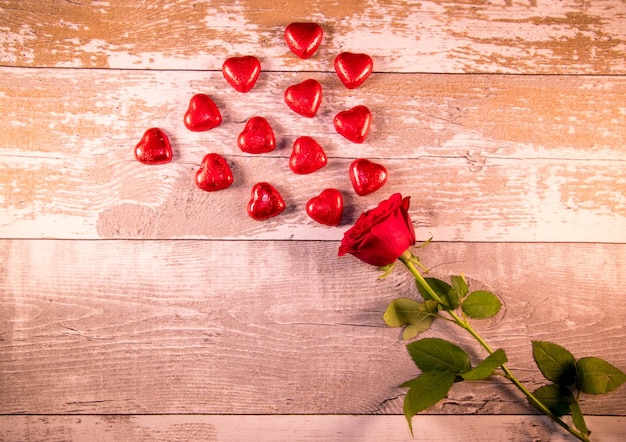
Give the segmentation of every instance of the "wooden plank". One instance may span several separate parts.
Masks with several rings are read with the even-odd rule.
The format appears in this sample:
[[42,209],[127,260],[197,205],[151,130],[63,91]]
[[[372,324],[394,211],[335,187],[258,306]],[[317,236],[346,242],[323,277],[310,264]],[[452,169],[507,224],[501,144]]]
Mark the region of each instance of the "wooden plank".
[[[242,95],[227,89],[217,73],[49,70],[49,77],[27,69],[4,69],[0,81],[0,116],[8,123],[0,134],[3,160],[0,169],[3,198],[0,203],[0,236],[6,238],[181,238],[338,239],[358,215],[395,191],[414,196],[412,214],[424,239],[433,236],[440,241],[626,241],[626,183],[623,171],[626,154],[626,116],[621,98],[626,95],[626,80],[618,77],[572,77],[379,75],[356,98],[337,88],[332,74],[314,74],[325,86],[324,105],[315,119],[299,118],[284,105],[280,91],[303,79],[302,74],[269,74],[257,91],[246,96],[246,106],[241,106]],[[249,220],[244,209],[252,186],[257,181],[272,181],[287,198],[288,212],[266,223]],[[193,186],[193,174],[207,151],[221,152],[234,168],[235,184],[226,191],[208,194]],[[279,146],[272,154],[260,156],[243,155],[234,142],[250,115],[266,115],[274,126]],[[320,227],[303,213],[307,200],[326,187],[338,187],[347,199],[344,225],[338,228]],[[160,167],[145,167],[132,158],[132,149],[146,128],[161,126],[174,142],[175,161]],[[331,158],[326,168],[310,176],[295,175],[286,167],[293,140],[301,135],[315,135]],[[352,191],[347,172],[352,158],[369,157],[389,168],[390,181],[380,192],[361,199]],[[372,133],[366,142],[356,146],[335,133],[331,121],[336,112],[364,102],[375,112]],[[190,96],[198,92],[210,93],[223,111],[224,125],[206,133],[191,133],[181,123]]]
[[[413,75],[375,74],[357,91],[344,89],[334,74],[305,72],[262,74],[256,87],[245,95],[229,87],[219,72],[134,71],[0,68],[0,110],[4,126],[0,139],[3,154],[64,159],[85,155],[107,158],[105,154],[112,153],[125,160],[147,127],[158,126],[167,132],[174,144],[176,162],[198,163],[198,156],[212,148],[229,155],[242,155],[235,141],[248,118],[263,115],[273,126],[279,144],[272,156],[289,157],[294,138],[303,135],[316,136],[332,157],[415,158],[434,156],[472,158],[477,166],[484,158],[626,160],[626,112],[623,99],[626,94],[626,78],[607,76]],[[285,105],[283,94],[286,88],[308,78],[317,79],[323,86],[323,100],[315,118],[298,116]],[[183,117],[191,97],[197,93],[209,94],[219,107],[224,121],[219,127],[207,132],[191,132],[183,126]],[[371,132],[363,144],[354,144],[334,132],[333,121],[335,114],[357,105],[367,105],[373,113]]]
[[[566,346],[577,356],[601,356],[622,369],[626,367],[623,257],[626,253],[626,107],[626,3],[622,0],[549,0],[360,2],[240,0],[153,2],[0,0],[0,440],[411,440],[402,414],[403,389],[396,386],[417,374],[396,331],[385,328],[380,317],[390,298],[415,295],[415,286],[402,268],[380,282],[376,271],[351,257],[337,258],[338,240],[360,213],[395,191],[412,196],[411,214],[421,240],[433,236],[437,241],[419,253],[435,277],[464,272],[474,287],[494,290],[505,302],[502,315],[476,325],[492,346],[506,348],[511,368],[532,389],[546,383],[531,361],[530,339],[550,340]],[[457,383],[447,398],[418,421],[419,439],[512,440],[570,440],[559,429],[534,412],[514,389],[496,382]],[[606,397],[585,396],[582,403],[596,442],[625,439],[626,386]],[[254,113],[268,117],[279,137],[278,150],[264,156],[243,155],[233,140]],[[292,141],[299,135],[315,135],[329,154],[329,166],[311,176],[296,176],[286,168]],[[251,185],[260,180],[272,180],[287,199],[287,212],[267,222],[254,222],[244,212]],[[235,185],[212,195],[198,190],[191,181],[203,155],[211,150],[224,154],[234,170]],[[174,162],[161,167],[144,167],[130,153],[145,128],[162,126],[174,143]],[[389,168],[390,180],[383,190],[363,199],[352,192],[347,175],[349,162],[358,157],[372,158]],[[341,227],[318,226],[303,212],[307,199],[330,185],[343,190],[347,208]],[[325,27],[325,41],[312,59],[302,61],[289,52],[281,36],[286,23],[313,20]],[[223,126],[206,133],[191,133],[180,124],[190,96],[199,92],[211,94],[225,117]],[[348,143],[331,127],[334,114],[357,104],[366,104],[375,112],[372,133],[364,145]],[[227,56],[258,55],[264,68],[254,91],[243,96],[228,86],[219,71]],[[324,85],[324,100],[316,119],[298,118],[282,101],[286,86],[314,77]],[[359,90],[345,90],[333,71],[333,58],[344,49],[373,56],[376,71]],[[469,349],[474,362],[485,356],[469,339],[438,323],[428,335],[451,338]]]
[[[185,413],[258,414],[402,414],[403,390],[396,386],[417,374],[395,329],[387,329],[380,318],[388,302],[396,296],[416,296],[409,274],[399,268],[385,280],[377,280],[378,271],[351,257],[337,257],[337,243],[312,241],[139,241],[2,240],[0,264],[0,414],[158,414]],[[421,250],[422,260],[435,277],[464,272],[474,288],[494,290],[504,301],[503,315],[475,324],[488,342],[507,351],[511,368],[532,390],[546,382],[532,364],[530,339],[549,340],[569,348],[576,357],[599,356],[624,369],[626,365],[624,321],[626,302],[620,290],[626,283],[622,263],[626,245],[579,244],[435,243]],[[447,399],[431,411],[436,414],[526,414],[531,412],[524,399],[503,381],[455,385]],[[584,396],[582,406],[585,413],[622,415],[626,412],[623,388],[604,397]],[[471,350],[472,358],[484,357],[471,340],[444,323],[436,325],[428,336],[448,337]]]
[[[341,51],[368,52],[375,60],[375,70],[384,72],[510,73],[625,74],[626,8],[622,0],[604,0],[600,2],[569,0],[506,0],[494,2],[463,1],[345,2],[322,0],[313,2],[257,0],[197,2],[190,0],[180,0],[173,4],[156,4],[146,1],[129,2],[121,0],[91,3],[29,0],[5,0],[0,5],[0,63],[4,66],[219,70],[227,57],[239,54],[252,54],[261,57],[264,70],[331,70],[334,57]],[[293,21],[316,21],[325,28],[325,38],[319,51],[311,60],[300,60],[288,50],[282,36],[285,26]]]
[[[178,441],[237,442],[245,440],[280,442],[287,441],[395,442],[421,440],[440,442],[463,439],[468,442],[483,442],[487,433],[490,440],[517,442],[537,441],[566,442],[572,440],[560,428],[556,428],[545,418],[538,416],[443,416],[423,415],[415,418],[416,438],[411,437],[402,416],[257,416],[193,415],[161,416],[0,416],[0,436],[4,440],[30,442],[45,440],[61,440],[69,442],[100,442],[132,439],[147,441]],[[587,419],[592,430],[594,442],[614,442],[626,438],[625,419],[620,417],[592,416]]]
[[[132,238],[293,239],[338,240],[363,211],[395,192],[412,196],[411,215],[421,241],[432,237],[440,241],[523,241],[626,242],[626,218],[624,169],[620,162],[520,161],[492,160],[479,172],[474,171],[465,159],[383,160],[391,177],[382,190],[365,197],[355,196],[348,178],[350,160],[338,159],[314,176],[296,176],[288,169],[286,159],[226,157],[234,168],[236,183],[224,192],[206,193],[196,188],[193,182],[195,166],[176,164],[160,168],[147,168],[131,160],[123,160],[104,168],[97,164],[84,168],[69,160],[51,168],[48,162],[27,168],[13,161],[4,164],[0,172],[12,177],[19,184],[11,189],[11,203],[0,209],[1,235],[5,238]],[[274,218],[260,222],[248,217],[246,208],[252,186],[258,181],[271,181],[286,199],[287,211]],[[336,187],[344,193],[344,223],[337,227],[323,226],[310,219],[305,212],[306,202],[327,187]],[[43,186],[38,179],[39,174],[45,175]]]

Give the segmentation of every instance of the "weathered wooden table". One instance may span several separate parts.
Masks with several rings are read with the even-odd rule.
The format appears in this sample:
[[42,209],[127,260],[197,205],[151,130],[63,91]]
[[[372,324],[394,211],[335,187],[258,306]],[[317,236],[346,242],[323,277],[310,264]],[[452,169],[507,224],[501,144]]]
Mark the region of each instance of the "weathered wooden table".
[[[400,269],[379,282],[377,271],[351,257],[337,258],[338,241],[359,215],[396,191],[412,197],[411,214],[419,240],[434,239],[420,254],[435,277],[462,272],[477,286],[495,291],[504,302],[504,314],[476,325],[494,347],[506,348],[511,368],[533,389],[545,382],[532,363],[530,340],[549,340],[565,346],[577,356],[600,356],[625,370],[626,249],[626,4],[623,0],[357,1],[75,1],[3,0],[0,4],[0,435],[2,441],[207,440],[223,441],[264,440],[411,441],[402,410],[404,390],[396,385],[417,374],[396,329],[387,329],[380,318],[388,302],[396,296],[416,296],[410,274]],[[414,421],[418,440],[571,440],[503,382],[456,385],[446,400]],[[582,405],[597,441],[626,440],[626,389],[601,397],[585,396]],[[211,193],[198,190],[192,180],[203,156],[210,151],[222,154],[232,167],[235,182],[229,189]],[[287,167],[292,143],[301,134],[315,137],[329,154],[328,166],[310,175],[295,175]],[[353,192],[346,172],[351,161],[362,156],[386,165],[390,177],[383,189],[362,198]],[[134,160],[133,148],[145,130],[156,125],[167,133],[175,150],[172,163],[147,167]],[[324,41],[313,57],[303,61],[290,52],[282,38],[286,24],[310,20],[324,27]],[[277,136],[277,150],[263,155],[244,154],[234,140],[252,115],[266,116]],[[333,69],[334,56],[343,51],[367,53],[374,59],[374,74],[357,90],[343,88]],[[261,60],[263,70],[253,90],[243,95],[227,85],[220,70],[225,58],[253,54]],[[326,187],[341,189],[346,203],[342,226],[327,228],[305,214],[306,202]],[[314,119],[298,116],[283,103],[284,89],[310,77],[323,84],[323,103]],[[246,215],[251,186],[269,180],[284,196],[288,208],[277,217],[259,223]],[[334,132],[334,114],[361,103],[373,110],[372,132],[363,144],[354,144]],[[183,126],[182,117],[194,93],[211,95],[223,115],[223,124],[209,132],[191,132]],[[458,334],[442,323],[429,335],[455,338]],[[482,355],[468,339],[457,338]]]

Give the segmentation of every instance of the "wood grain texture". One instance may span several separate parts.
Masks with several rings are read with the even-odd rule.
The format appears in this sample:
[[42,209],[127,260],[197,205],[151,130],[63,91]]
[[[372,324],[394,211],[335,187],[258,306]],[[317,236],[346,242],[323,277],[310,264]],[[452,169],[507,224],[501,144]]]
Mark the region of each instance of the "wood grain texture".
[[[463,439],[489,434],[489,440],[508,442],[547,441],[554,442],[567,442],[571,440],[545,418],[537,416],[445,416],[423,415],[416,417],[417,437],[412,439],[401,416],[228,416],[185,415],[171,416],[154,416],[0,416],[0,437],[8,441],[37,442],[43,440],[61,440],[69,442],[100,442],[131,439],[149,442],[193,441],[220,442],[239,442],[243,440],[251,440],[263,442],[299,441],[350,442],[411,442],[417,440],[444,442]],[[596,442],[617,442],[626,437],[623,418],[613,418],[593,416],[587,418]]]
[[[626,83],[621,77],[485,76],[447,76],[415,75],[409,84],[403,74],[375,74],[356,96],[339,86],[335,74],[267,74],[246,98],[227,86],[219,73],[50,70],[54,75],[42,77],[37,70],[5,69],[0,81],[0,112],[7,125],[0,135],[3,202],[0,206],[0,236],[7,238],[183,238],[338,239],[359,213],[395,191],[414,196],[412,215],[420,229],[420,237],[448,241],[545,241],[626,242],[626,178],[623,173],[626,157],[626,113],[623,106]],[[284,215],[261,224],[248,218],[244,209],[253,183],[270,180],[283,194],[289,206]],[[308,120],[296,115],[283,103],[282,90],[310,75],[324,84],[324,101],[318,117]],[[210,151],[224,154],[234,171],[235,185],[225,191],[208,194],[196,188],[192,178],[203,156]],[[343,227],[332,229],[315,224],[303,211],[307,201],[328,186],[342,190],[347,204]],[[146,167],[134,160],[131,152],[144,130],[154,125],[166,130],[174,146],[175,158],[169,165]],[[356,197],[348,179],[349,162],[358,157],[372,158],[389,168],[389,182],[381,191],[364,198]],[[278,148],[270,154],[258,156],[243,154],[236,145],[236,137],[253,114],[267,116],[278,138]],[[313,135],[324,147],[330,159],[328,167],[312,175],[295,175],[287,168],[292,143],[300,135]],[[331,120],[337,112],[365,102],[374,112],[373,130],[364,144],[352,144],[335,132]],[[221,108],[225,123],[206,133],[189,132],[181,122],[190,97],[199,92],[210,94]]]
[[[381,318],[388,301],[397,296],[416,296],[409,274],[399,269],[382,282],[372,268],[351,257],[337,257],[337,243],[322,241],[23,241],[2,241],[2,262],[0,266],[0,388],[3,394],[0,414],[142,414],[146,413],[289,414],[402,414],[403,389],[396,386],[417,374],[396,329],[386,329]],[[626,306],[621,290],[626,282],[620,268],[626,245],[437,243],[423,249],[422,259],[436,277],[464,272],[474,288],[494,290],[503,300],[503,313],[493,320],[477,321],[478,329],[495,348],[505,348],[511,369],[532,389],[546,383],[531,362],[530,339],[549,340],[569,348],[577,357],[601,356],[620,368],[626,367],[625,335],[622,322]],[[505,383],[456,384],[448,397],[431,412],[443,414],[532,414],[525,400]],[[603,397],[584,395],[582,406],[587,414],[624,415],[626,403],[623,389]],[[436,325],[429,335],[451,338],[468,348],[474,360],[484,357],[471,340],[445,323]]]
[[[624,257],[626,253],[626,2],[622,0],[495,0],[357,1],[313,0],[164,1],[0,0],[0,441],[235,440],[411,441],[402,413],[403,389],[396,386],[417,374],[396,329],[386,329],[380,317],[391,298],[416,294],[409,275],[399,268],[386,280],[377,280],[376,271],[351,257],[337,258],[338,239],[358,215],[395,191],[412,196],[411,215],[420,239],[437,240],[419,253],[435,277],[464,272],[474,287],[494,290],[505,305],[500,316],[477,324],[492,346],[506,348],[510,368],[532,389],[546,383],[532,363],[530,340],[549,340],[565,346],[577,357],[598,356],[626,369]],[[572,439],[531,409],[516,390],[499,381],[456,384],[447,398],[419,419],[420,440],[463,440],[564,441]],[[586,395],[582,403],[596,442],[625,440],[626,393],[624,387],[604,397]],[[252,221],[244,211],[251,185],[262,180],[273,181],[287,200],[287,212],[267,222]],[[243,154],[234,143],[246,120],[257,113],[268,118],[277,133],[278,149],[262,157]],[[341,227],[319,226],[303,213],[307,199],[330,185],[343,191],[347,207]],[[308,176],[295,176],[286,166],[294,139],[302,134],[315,137],[330,155],[327,168]],[[193,186],[193,174],[208,151],[224,154],[236,178],[233,187],[210,195]],[[352,193],[346,168],[357,157],[370,158],[387,166],[391,179],[381,191],[362,198]],[[132,150],[144,131],[153,125],[164,129],[174,145],[173,163],[149,168],[133,160]],[[314,57],[302,61],[288,50],[282,36],[286,24],[296,21],[316,21],[325,29],[324,41]],[[374,73],[357,91],[344,89],[333,70],[333,59],[340,51],[365,52],[374,58]],[[331,120],[337,112],[361,103],[375,114],[371,134],[363,145],[350,144],[335,132]],[[194,93],[209,93],[221,110],[225,123],[208,133],[191,133],[181,123],[189,100]],[[236,93],[219,72],[227,56],[258,55],[264,70],[249,94]],[[322,107],[314,119],[299,118],[283,102],[284,89],[311,77],[323,85]],[[429,333],[467,346],[474,362],[485,356],[468,338],[439,323]]]
[[[490,157],[544,159],[625,160],[626,116],[623,99],[626,94],[626,80],[620,76],[546,76],[390,74],[374,74],[357,90],[346,90],[334,73],[308,72],[282,73],[262,73],[254,89],[246,94],[238,93],[226,83],[221,73],[206,72],[88,70],[0,68],[1,114],[5,129],[0,140],[4,155],[11,153],[37,157],[49,155],[59,159],[78,154],[102,155],[111,151],[126,158],[141,135],[151,125],[161,127],[173,138],[177,162],[196,163],[198,155],[212,146],[227,154],[241,154],[235,141],[246,120],[255,115],[265,116],[273,126],[280,143],[272,156],[289,157],[292,139],[305,133],[319,138],[331,157],[413,158],[429,156]],[[304,118],[291,111],[284,102],[284,90],[308,78],[318,79],[324,89],[321,106],[315,118]],[[336,133],[333,124],[334,114],[357,105],[366,105],[373,113],[372,129],[364,144],[351,143]],[[219,127],[207,132],[191,132],[183,126],[183,117],[192,96],[197,93],[209,94],[218,106],[224,121]]]
[[[262,58],[263,69],[332,71],[332,61],[340,51],[367,52],[374,58],[376,71],[389,72],[622,74],[626,73],[626,6],[622,0],[582,1],[575,0],[419,1],[394,2],[377,0],[337,2],[318,0],[308,2],[259,0],[197,2],[190,0],[163,2],[114,0],[106,2],[86,2],[22,0],[4,0],[0,5],[0,63],[9,66],[117,68],[146,69],[219,70],[227,57],[239,54],[253,54]],[[321,48],[313,58],[304,62],[290,53],[282,37],[284,28],[293,21],[317,21],[324,27],[325,37]]]

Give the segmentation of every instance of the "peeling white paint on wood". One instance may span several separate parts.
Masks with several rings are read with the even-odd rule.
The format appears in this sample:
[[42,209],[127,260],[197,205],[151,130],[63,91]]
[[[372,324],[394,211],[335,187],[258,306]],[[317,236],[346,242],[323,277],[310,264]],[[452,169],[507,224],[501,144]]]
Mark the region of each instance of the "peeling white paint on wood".
[[[626,187],[621,162],[595,162],[489,160],[476,170],[464,159],[430,157],[418,160],[396,159],[378,160],[388,168],[390,179],[383,189],[366,197],[356,197],[348,178],[349,159],[331,159],[332,163],[311,176],[294,175],[289,169],[285,158],[226,157],[233,170],[235,182],[230,188],[217,192],[207,193],[195,187],[192,177],[199,165],[173,164],[162,167],[144,166],[132,159],[107,161],[103,158],[63,161],[59,164],[24,168],[19,157],[10,159],[0,169],[3,175],[13,175],[13,183],[5,186],[5,205],[0,211],[3,222],[0,229],[4,238],[174,238],[339,240],[362,211],[372,207],[381,199],[398,192],[412,197],[411,215],[421,240],[432,236],[439,241],[528,241],[625,242],[626,204],[623,191]],[[261,222],[251,219],[245,212],[251,189],[256,182],[270,180],[287,201],[287,210],[277,217]],[[338,188],[343,193],[345,209],[342,225],[338,227],[321,226],[305,214],[306,202],[327,187]],[[112,167],[117,171],[114,177],[108,172]]]
[[[359,2],[285,2],[278,4],[270,0],[251,0],[199,3],[189,0],[157,8],[149,2],[112,1],[105,4],[43,3],[33,0],[5,2],[0,8],[0,28],[5,29],[3,43],[0,47],[0,63],[13,66],[90,67],[121,69],[190,69],[219,70],[227,57],[237,54],[252,54],[262,57],[264,70],[297,70],[303,66],[313,70],[332,70],[332,59],[341,50],[369,53],[374,58],[376,71],[393,72],[506,73],[623,74],[626,70],[623,54],[626,48],[626,7],[622,0],[609,0],[589,2],[551,0],[499,2],[443,2],[433,1],[381,2],[374,0]],[[314,60],[297,60],[288,50],[282,39],[282,31],[291,21],[318,21],[325,29],[325,40]],[[68,17],[60,20],[59,14]]]
[[[359,213],[396,191],[414,197],[412,212],[423,238],[433,237],[442,241],[583,241],[624,242],[626,233],[626,182],[622,171],[625,157],[626,123],[622,102],[626,84],[620,77],[594,77],[418,76],[407,86],[402,75],[374,75],[354,98],[340,86],[335,74],[311,73],[325,85],[323,103],[318,116],[308,120],[295,115],[283,102],[282,91],[304,78],[303,74],[265,74],[253,90],[244,96],[228,86],[220,73],[175,72],[79,71],[53,70],[50,80],[29,69],[6,69],[0,81],[7,93],[0,99],[6,119],[16,123],[0,133],[4,161],[0,168],[6,179],[0,231],[6,238],[171,238],[340,239],[346,226],[354,222]],[[289,209],[284,215],[264,223],[253,222],[244,211],[254,182],[272,181],[287,198]],[[343,191],[347,206],[343,226],[335,229],[315,224],[303,213],[307,201],[328,186]],[[193,174],[208,151],[223,154],[234,168],[235,184],[225,191],[209,194],[194,187]],[[278,149],[266,156],[244,155],[236,145],[235,138],[252,115],[266,115],[278,138]],[[131,151],[145,129],[156,125],[166,131],[174,147],[173,163],[148,168],[134,160]],[[303,134],[315,136],[330,157],[329,166],[309,176],[294,175],[287,166],[293,140]],[[390,170],[389,183],[375,194],[361,199],[354,194],[347,175],[349,163],[359,157],[372,158]],[[358,145],[345,140],[333,130],[332,119],[336,112],[366,102],[375,115],[372,131],[365,143]],[[185,129],[181,121],[191,96],[200,92],[210,94],[221,109],[225,123],[209,132],[195,133]]]
[[[262,73],[254,89],[246,94],[238,93],[227,84],[221,73],[88,70],[50,70],[47,77],[32,69],[4,68],[0,77],[2,119],[16,128],[7,127],[0,137],[3,152],[49,152],[58,157],[81,153],[98,155],[135,144],[147,127],[158,126],[167,132],[174,143],[177,161],[196,162],[198,154],[210,147],[226,154],[241,154],[235,141],[246,120],[255,114],[265,116],[274,127],[280,145],[272,156],[289,157],[289,142],[303,134],[314,134],[334,157],[412,158],[420,156],[464,156],[478,152],[482,156],[522,158],[589,160],[626,160],[623,144],[626,137],[626,111],[622,99],[626,92],[626,82],[620,77],[575,76],[413,75],[407,84],[405,75],[375,73],[356,92],[345,89],[334,73]],[[366,104],[373,112],[373,127],[365,144],[353,144],[335,133],[332,122],[335,113],[360,104]],[[286,88],[307,78],[319,80],[323,88],[322,104],[315,118],[305,119],[295,114],[284,104],[283,93]],[[224,119],[222,125],[208,132],[194,133],[184,128],[182,121],[190,99],[195,93],[206,93],[214,99]]]
[[[231,1],[44,2],[0,1],[0,378],[0,440],[242,440],[411,440],[402,413],[403,390],[396,386],[417,373],[397,332],[383,327],[380,315],[391,298],[416,295],[414,285],[402,270],[379,282],[375,271],[351,257],[337,258],[338,240],[361,212],[395,191],[412,196],[411,214],[420,239],[436,239],[419,253],[434,277],[464,273],[475,287],[494,290],[505,302],[502,316],[476,324],[491,344],[507,349],[511,367],[532,389],[546,383],[531,361],[530,339],[553,340],[580,356],[600,356],[625,369],[623,272],[626,238],[626,106],[626,7],[624,1],[549,0],[364,2],[243,0]],[[416,416],[427,440],[452,440],[461,431],[467,440],[569,440],[563,431],[533,413],[519,393],[490,383],[462,384],[426,415]],[[626,411],[623,388],[605,397],[585,396],[582,404],[596,442],[623,440]],[[271,174],[288,202],[287,212],[267,222],[252,221],[244,211],[251,185]],[[234,141],[248,117],[258,113],[270,118],[280,141],[270,155],[250,156],[239,151]],[[383,190],[363,198],[351,193],[346,166],[356,157],[372,158],[388,167],[391,177]],[[235,185],[212,195],[194,188],[193,175],[204,153],[221,152],[233,167]],[[343,224],[335,229],[316,224],[303,212],[307,199],[329,185],[343,190],[346,206]],[[147,127],[161,126],[173,140],[174,162],[163,166],[145,167],[132,158],[132,149]],[[292,141],[299,135],[313,135],[328,152],[329,165],[310,176],[295,176],[287,167]],[[226,57],[246,54],[259,56],[264,70],[251,94],[239,94],[227,85],[219,71]],[[372,55],[376,72],[358,90],[345,90],[333,72],[332,61],[344,49]],[[223,113],[225,123],[208,133],[192,133],[183,128],[182,117],[191,96],[199,92],[211,94]],[[321,47],[312,59],[300,60],[288,50],[281,35],[288,22],[320,22],[326,33]],[[336,112],[362,103],[374,112],[373,132],[360,146],[340,138],[331,124]],[[285,87],[313,77],[323,85],[324,97],[317,118],[303,120],[282,102]],[[431,336],[450,337],[445,324],[436,324]],[[460,337],[461,346],[476,348],[468,338]]]

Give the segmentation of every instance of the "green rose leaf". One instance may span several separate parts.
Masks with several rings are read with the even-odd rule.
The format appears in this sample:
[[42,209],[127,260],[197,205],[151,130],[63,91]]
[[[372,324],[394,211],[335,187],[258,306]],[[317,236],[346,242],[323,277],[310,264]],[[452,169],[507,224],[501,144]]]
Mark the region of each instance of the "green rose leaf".
[[456,345],[439,338],[425,338],[406,345],[410,355],[417,366],[422,372],[433,371],[440,371],[457,374],[461,373],[465,373],[471,370],[471,365],[469,357],[465,351]]
[[491,292],[479,290],[481,291],[475,291],[469,294],[462,304],[462,309],[465,314],[471,318],[476,319],[484,319],[489,318],[498,313],[501,307],[501,303],[497,297]]
[[411,339],[428,330],[432,322],[432,319],[426,319],[423,321],[417,322],[406,326],[402,333],[402,339],[406,341],[411,340]]
[[461,373],[461,376],[466,380],[481,380],[490,377],[498,367],[506,363],[508,359],[503,349],[498,349],[482,361],[473,369],[465,373]]
[[383,316],[385,323],[390,327],[398,327],[407,326],[403,332],[403,339],[408,340],[429,329],[438,312],[438,302],[430,300],[421,303],[408,298],[397,298],[390,303]]
[[557,384],[550,384],[534,391],[533,395],[554,414],[559,417],[570,413],[571,405],[574,401],[574,398],[571,392],[566,388]]
[[592,394],[603,394],[614,390],[621,386],[626,380],[626,375],[620,370],[609,363],[599,358],[591,357],[586,357],[578,360],[576,365],[578,370],[577,386],[580,391]]
[[403,330],[403,339],[408,340],[428,330],[438,313],[438,303],[435,301],[430,300],[420,303],[418,307],[419,313],[407,327]]
[[462,298],[466,296],[468,292],[468,286],[466,281],[464,277],[459,275],[456,275],[451,277],[451,284],[452,286],[458,294],[460,298]]
[[454,382],[456,374],[445,371],[438,371],[428,371],[424,372],[416,378],[406,382],[401,386],[410,388],[405,397],[403,409],[412,435],[413,434],[412,417],[416,414],[429,408],[434,405],[442,399],[445,398]]
[[577,429],[582,433],[588,436],[590,432],[588,428],[584,419],[584,416],[580,407],[578,401],[574,400],[571,404],[571,410],[572,420]]
[[420,303],[414,300],[407,298],[396,298],[389,304],[383,316],[385,323],[390,327],[401,327],[413,323],[416,317],[420,316],[419,305]]
[[532,341],[533,355],[535,361],[542,374],[549,380],[558,384],[565,385],[570,385],[574,383],[576,378],[576,361],[574,357],[568,350],[561,346],[547,341]]
[[[444,281],[434,278],[423,278],[433,290],[441,299],[443,302],[445,308],[454,309],[459,306],[459,296],[455,289]],[[418,291],[425,300],[432,300],[432,296],[418,283],[417,284]]]

